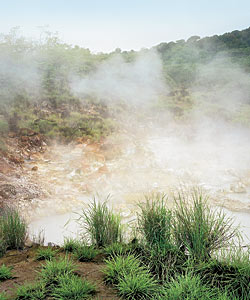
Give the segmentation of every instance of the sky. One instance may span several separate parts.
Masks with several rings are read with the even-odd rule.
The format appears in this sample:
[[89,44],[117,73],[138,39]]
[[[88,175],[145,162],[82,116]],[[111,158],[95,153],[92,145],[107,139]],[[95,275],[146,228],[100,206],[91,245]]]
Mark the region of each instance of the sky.
[[206,36],[244,29],[250,27],[250,0],[185,0],[108,0],[0,0],[0,33],[8,33],[12,27],[19,26],[22,33],[28,37],[40,37],[41,27],[53,32],[58,32],[60,38],[67,43],[88,48],[94,52],[110,52],[117,48],[124,50],[147,48],[165,42],[188,38],[193,35]]

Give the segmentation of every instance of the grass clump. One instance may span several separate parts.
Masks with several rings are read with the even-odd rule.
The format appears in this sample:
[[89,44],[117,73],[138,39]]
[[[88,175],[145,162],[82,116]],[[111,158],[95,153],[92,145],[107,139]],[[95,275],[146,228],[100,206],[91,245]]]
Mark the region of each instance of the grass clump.
[[166,195],[158,193],[160,194],[154,194],[145,197],[147,203],[140,203],[139,207],[141,211],[137,214],[138,224],[138,228],[147,245],[151,246],[156,245],[160,245],[168,243],[171,243],[172,239],[172,218],[173,218],[171,210],[167,209]]
[[6,207],[1,211],[0,220],[0,238],[5,244],[6,249],[22,249],[24,246],[27,236],[28,227],[26,222],[25,221],[20,215],[20,214],[17,209],[8,207]]
[[0,300],[7,300],[7,298],[6,293],[0,293]]
[[88,208],[83,210],[78,219],[78,222],[87,233],[90,237],[91,243],[99,247],[104,247],[108,245],[122,241],[122,228],[120,216],[116,214],[111,210],[107,207],[107,201],[102,202],[104,203],[99,202],[94,198],[93,202],[89,204]]
[[187,253],[194,258],[198,260],[205,260],[209,259],[214,251],[230,246],[232,239],[238,235],[238,230],[233,227],[233,220],[229,218],[222,212],[214,211],[207,203],[207,199],[200,191],[195,191],[191,193],[191,204],[188,196],[181,193],[175,198],[176,204],[174,230],[174,234],[176,242],[180,249]]
[[81,262],[84,262],[91,261],[96,257],[99,252],[98,251],[94,246],[90,246],[86,245],[82,244],[84,245],[80,245],[73,251],[73,255],[74,257],[75,258]]
[[71,275],[75,272],[76,268],[72,261],[66,256],[67,257],[61,258],[58,260],[47,260],[45,265],[43,265],[42,269],[39,274],[39,276],[41,280],[45,285],[47,287],[58,284],[58,278],[61,276]]
[[0,268],[0,281],[2,281],[13,278],[12,273],[12,267],[8,267],[3,264]]
[[45,299],[46,295],[46,290],[44,285],[39,282],[40,283],[32,284],[26,284],[22,286],[18,287],[15,300],[41,300]]
[[78,248],[81,244],[81,242],[75,239],[71,238],[66,238],[65,240],[64,238],[64,243],[62,247],[63,247],[64,251],[68,252],[72,252]]
[[133,273],[137,274],[142,268],[141,263],[139,259],[133,255],[130,255],[126,256],[116,256],[112,257],[109,259],[105,260],[106,265],[102,272],[103,272],[104,276],[104,281],[109,284],[117,284],[119,281],[120,277],[121,277],[127,274]]
[[204,280],[209,284],[213,286],[222,290],[226,290],[236,298],[239,297],[239,299],[250,299],[250,280],[249,282],[250,274],[250,255],[249,251],[246,252],[240,249],[235,249],[224,253],[220,253],[219,257],[211,259],[207,262],[199,265],[201,266],[196,266],[196,270]]
[[59,300],[64,299],[69,299],[76,300],[87,299],[96,292],[96,288],[93,284],[86,280],[87,279],[83,280],[82,279],[76,276],[68,275],[61,276],[58,277],[58,284],[54,289],[52,295],[54,298]]
[[145,269],[143,269],[139,272],[131,272],[120,277],[117,287],[119,295],[125,299],[131,300],[154,299],[156,295],[160,293],[160,287],[158,283],[155,279],[153,279],[149,272]]
[[104,252],[108,257],[114,256],[125,255],[132,251],[133,250],[131,246],[130,248],[130,245],[123,243],[114,243],[105,247]]
[[143,244],[141,256],[144,262],[158,279],[162,281],[166,280],[169,276],[176,272],[180,265],[184,264],[185,258],[181,253],[176,245],[173,234],[173,230],[174,216],[172,211],[167,208],[167,199],[165,194],[155,193],[146,197],[146,203],[139,203],[140,212],[137,214],[138,218],[138,228]]
[[54,258],[58,251],[55,250],[50,247],[46,248],[39,248],[37,251],[35,259],[38,260],[52,260]]
[[159,297],[159,300],[198,300],[214,300],[223,299],[227,300],[231,299],[227,297],[226,293],[220,293],[217,289],[213,289],[211,286],[204,284],[199,276],[189,273],[183,275],[178,275],[165,285],[165,292],[163,296]]

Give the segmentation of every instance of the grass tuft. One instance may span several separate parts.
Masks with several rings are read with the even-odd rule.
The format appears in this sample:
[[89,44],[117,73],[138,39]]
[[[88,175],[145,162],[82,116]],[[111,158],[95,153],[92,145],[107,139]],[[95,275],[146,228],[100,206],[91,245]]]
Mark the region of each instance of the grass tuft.
[[135,272],[131,272],[120,277],[117,287],[119,295],[124,298],[130,300],[141,300],[154,299],[156,295],[160,293],[160,287],[157,281],[151,277],[150,273],[145,269],[144,269],[139,272],[133,273]]
[[96,286],[91,283],[85,279],[83,281],[80,277],[70,275],[66,274],[68,275],[60,276],[58,278],[58,284],[54,289],[52,295],[54,298],[59,300],[64,299],[69,299],[76,300],[87,299],[96,292]]
[[47,286],[56,285],[58,282],[58,277],[62,276],[71,275],[73,274],[76,269],[76,268],[72,261],[66,256],[67,257],[61,258],[58,260],[50,260],[52,261],[47,260],[45,265],[43,265],[42,269],[39,274],[40,277],[43,283]]
[[52,260],[54,258],[58,251],[53,249],[50,247],[46,248],[39,248],[37,251],[35,259],[38,260]]
[[2,281],[13,278],[12,273],[12,267],[8,267],[3,264],[0,268],[0,281]]
[[64,238],[64,243],[62,247],[63,247],[64,251],[68,252],[72,252],[78,247],[79,247],[80,244],[81,246],[81,242],[78,240],[71,238],[66,238],[65,240]]
[[0,218],[0,239],[5,243],[5,247],[8,249],[22,249],[24,246],[27,236],[27,232],[28,228],[27,224],[24,219],[20,216],[19,212],[15,208],[5,207],[1,213]]
[[100,247],[104,247],[108,245],[122,241],[122,228],[120,216],[116,214],[111,210],[107,207],[107,201],[102,202],[104,203],[99,202],[94,198],[92,203],[90,203],[87,209],[82,210],[82,214],[79,215],[78,221],[80,225],[87,233],[90,237],[91,241],[91,244],[93,244],[100,248]]
[[45,299],[46,295],[46,290],[43,284],[39,283],[33,284],[27,283],[29,284],[25,284],[22,286],[18,287],[15,300],[41,300]]
[[81,262],[84,262],[91,261],[96,257],[99,252],[98,250],[93,247],[95,246],[90,246],[86,245],[82,244],[84,245],[79,245],[73,252],[73,254],[74,258],[75,258]]
[[189,200],[189,196],[183,193],[179,193],[175,200],[176,204],[174,228],[174,234],[176,242],[180,249],[187,253],[194,258],[198,260],[205,260],[209,259],[214,251],[230,246],[231,240],[239,235],[238,229],[233,227],[233,220],[220,211],[214,211],[207,203],[208,197],[204,196],[201,191],[198,190],[191,193],[191,204]]
[[120,281],[119,280],[120,277],[126,275],[124,274],[137,273],[141,271],[142,269],[140,260],[133,255],[130,255],[126,256],[116,256],[112,257],[109,259],[105,260],[106,265],[104,269],[102,271],[104,274],[104,281],[109,284],[116,284]]

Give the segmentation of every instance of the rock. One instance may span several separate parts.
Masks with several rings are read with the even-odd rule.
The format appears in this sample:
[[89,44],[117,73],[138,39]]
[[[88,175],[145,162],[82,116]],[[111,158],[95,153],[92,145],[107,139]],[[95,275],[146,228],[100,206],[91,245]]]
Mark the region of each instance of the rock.
[[4,198],[4,199],[8,199],[9,197],[17,194],[16,189],[12,184],[6,183],[5,184],[1,184],[0,187],[0,196]]
[[31,170],[33,171],[37,171],[38,169],[37,165],[36,167],[35,165],[34,168],[33,166]]

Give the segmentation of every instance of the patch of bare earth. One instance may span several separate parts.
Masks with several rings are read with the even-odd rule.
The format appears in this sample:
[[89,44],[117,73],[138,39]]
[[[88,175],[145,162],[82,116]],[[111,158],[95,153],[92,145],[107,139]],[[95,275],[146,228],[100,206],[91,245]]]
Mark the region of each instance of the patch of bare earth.
[[[38,248],[34,246],[30,248],[20,251],[8,251],[6,255],[0,259],[0,267],[3,263],[7,266],[12,266],[13,268],[12,272],[15,278],[0,282],[0,292],[5,292],[10,298],[8,299],[15,299],[17,287],[22,285],[26,283],[34,283],[38,281],[38,273],[41,267],[44,262],[36,261],[35,258],[35,254]],[[75,262],[77,266],[77,273],[81,278],[85,278],[97,286],[97,292],[95,296],[90,299],[107,299],[112,300],[121,299],[116,295],[116,291],[112,288],[104,284],[103,279],[103,275],[101,271],[104,266],[103,259],[100,255],[94,262]],[[62,256],[65,254],[61,252],[60,255]]]

